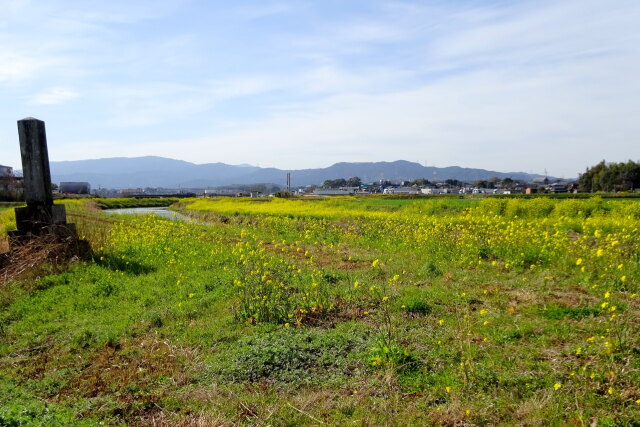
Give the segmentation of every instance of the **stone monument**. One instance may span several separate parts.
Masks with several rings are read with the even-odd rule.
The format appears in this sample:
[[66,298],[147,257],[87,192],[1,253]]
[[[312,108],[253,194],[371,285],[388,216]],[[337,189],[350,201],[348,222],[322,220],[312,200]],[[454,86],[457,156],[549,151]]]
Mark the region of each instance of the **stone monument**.
[[67,224],[65,205],[54,205],[51,187],[51,180],[45,129],[45,122],[34,118],[27,118],[18,121],[18,129],[24,180],[24,193],[27,206],[15,209],[15,213],[17,230],[9,231],[10,243],[13,247],[34,236],[53,235],[60,237],[76,237],[75,224]]

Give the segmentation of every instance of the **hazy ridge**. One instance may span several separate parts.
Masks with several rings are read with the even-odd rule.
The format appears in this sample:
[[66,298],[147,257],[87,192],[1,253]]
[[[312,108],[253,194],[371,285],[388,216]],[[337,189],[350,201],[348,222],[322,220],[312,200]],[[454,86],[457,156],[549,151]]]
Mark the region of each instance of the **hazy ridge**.
[[137,187],[196,188],[237,184],[271,183],[281,185],[285,185],[287,173],[291,173],[293,187],[320,184],[325,180],[358,176],[364,182],[377,181],[381,179],[396,181],[423,178],[434,180],[455,179],[468,182],[496,177],[529,180],[538,175],[521,172],[501,172],[455,166],[439,168],[402,160],[387,162],[340,162],[325,168],[286,170],[274,168],[264,168],[247,165],[231,165],[223,163],[196,164],[184,161],[154,156],[129,158],[121,157],[87,160],[50,162],[52,181],[56,183],[68,181],[87,181],[95,188],[133,188]]

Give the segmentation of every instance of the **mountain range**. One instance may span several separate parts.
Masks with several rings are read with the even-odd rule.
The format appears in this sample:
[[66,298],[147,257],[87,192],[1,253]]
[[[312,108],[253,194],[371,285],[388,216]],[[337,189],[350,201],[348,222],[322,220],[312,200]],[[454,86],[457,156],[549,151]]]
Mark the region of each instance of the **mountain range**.
[[223,163],[196,164],[184,161],[154,156],[131,158],[122,157],[72,161],[53,161],[49,163],[53,183],[68,182],[89,182],[93,188],[111,188],[115,189],[155,187],[174,188],[203,188],[239,184],[248,184],[269,183],[285,186],[287,173],[291,173],[292,187],[321,184],[326,180],[359,176],[363,182],[373,182],[381,179],[394,181],[411,180],[422,178],[441,181],[448,179],[455,179],[466,182],[489,179],[493,177],[518,179],[528,181],[539,176],[521,172],[501,172],[452,166],[443,168],[422,166],[418,163],[401,160],[389,162],[340,162],[326,168],[286,170],[245,165],[231,165]]

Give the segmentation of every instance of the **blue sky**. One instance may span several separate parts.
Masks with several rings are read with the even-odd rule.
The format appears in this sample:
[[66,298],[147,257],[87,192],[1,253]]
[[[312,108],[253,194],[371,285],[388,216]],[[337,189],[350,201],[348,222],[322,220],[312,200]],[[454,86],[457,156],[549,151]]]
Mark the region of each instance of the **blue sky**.
[[404,159],[441,167],[455,165],[505,171],[520,171],[572,177],[601,160],[616,161],[640,160],[640,4],[637,0],[435,1],[325,0],[321,1],[109,0],[0,0],[0,163],[20,168],[16,121],[29,115],[46,121],[50,161],[123,156],[159,155],[198,163],[219,162],[286,168],[324,167],[340,161],[375,161]]

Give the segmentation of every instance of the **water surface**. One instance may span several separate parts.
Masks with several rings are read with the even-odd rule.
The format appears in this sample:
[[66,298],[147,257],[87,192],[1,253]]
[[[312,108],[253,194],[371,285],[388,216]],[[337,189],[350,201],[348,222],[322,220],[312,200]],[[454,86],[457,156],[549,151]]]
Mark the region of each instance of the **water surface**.
[[103,211],[110,214],[143,215],[156,215],[161,217],[170,219],[174,220],[178,220],[191,221],[191,218],[177,212],[172,211],[165,207],[140,207],[136,208],[131,208],[109,209]]

